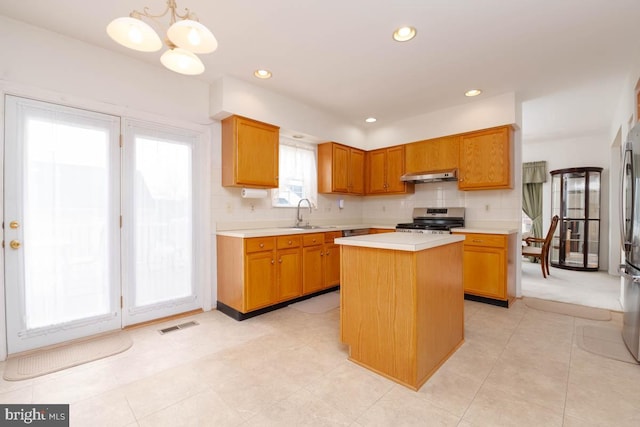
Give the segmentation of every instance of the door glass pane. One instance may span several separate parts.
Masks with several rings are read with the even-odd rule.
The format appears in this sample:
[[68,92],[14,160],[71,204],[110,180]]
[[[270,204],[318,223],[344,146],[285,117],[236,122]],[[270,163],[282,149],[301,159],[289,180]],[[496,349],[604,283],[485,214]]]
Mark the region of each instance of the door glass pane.
[[109,199],[109,134],[106,130],[67,124],[53,120],[30,119],[26,128],[24,168],[24,229],[25,313],[27,330],[101,315],[110,312],[109,225],[110,204]]
[[190,145],[147,137],[136,137],[135,142],[134,214],[135,278],[135,306],[139,307],[190,296],[193,292],[192,275],[192,249],[193,229],[192,200],[192,149]]

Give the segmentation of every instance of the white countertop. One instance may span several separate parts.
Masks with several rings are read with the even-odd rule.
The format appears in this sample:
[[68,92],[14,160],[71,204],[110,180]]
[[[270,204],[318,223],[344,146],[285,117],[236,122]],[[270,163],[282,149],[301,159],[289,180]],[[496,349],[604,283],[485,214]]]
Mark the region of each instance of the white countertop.
[[358,224],[356,225],[343,225],[319,226],[319,228],[305,229],[284,226],[284,227],[259,228],[253,229],[243,229],[233,230],[217,231],[216,234],[223,236],[244,238],[259,237],[265,237],[282,235],[316,233],[326,232],[348,230],[370,228],[384,228],[365,224]]
[[517,233],[519,230],[511,228],[506,228],[486,227],[488,228],[480,227],[465,227],[463,228],[455,228],[451,229],[452,232],[465,233],[495,234],[508,235]]
[[337,238],[333,241],[337,244],[348,246],[354,246],[415,252],[440,246],[463,241],[465,237],[461,235],[443,234],[431,234],[413,233],[396,232],[392,233],[386,233],[358,236]]

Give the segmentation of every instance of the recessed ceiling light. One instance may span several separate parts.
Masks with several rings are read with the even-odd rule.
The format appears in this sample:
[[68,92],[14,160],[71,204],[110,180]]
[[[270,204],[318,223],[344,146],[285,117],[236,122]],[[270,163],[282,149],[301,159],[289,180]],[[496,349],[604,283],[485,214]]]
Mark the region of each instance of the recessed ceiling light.
[[402,42],[408,41],[412,39],[416,36],[417,30],[413,27],[409,26],[405,26],[399,28],[394,31],[393,35],[393,39],[397,41]]
[[465,92],[465,96],[469,97],[473,97],[481,94],[482,92],[481,90],[477,89],[472,89]]
[[377,119],[373,117],[369,117],[365,119],[365,122],[369,123],[373,123],[377,121]]
[[272,73],[268,70],[264,69],[258,69],[254,71],[254,76],[261,79],[268,79],[272,77]]

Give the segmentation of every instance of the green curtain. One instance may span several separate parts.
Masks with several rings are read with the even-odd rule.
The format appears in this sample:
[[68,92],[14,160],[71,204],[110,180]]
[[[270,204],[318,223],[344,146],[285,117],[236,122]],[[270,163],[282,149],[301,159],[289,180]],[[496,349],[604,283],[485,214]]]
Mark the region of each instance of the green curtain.
[[522,176],[523,187],[522,191],[523,195],[523,212],[532,219],[532,234],[536,237],[542,237],[542,184],[547,180],[547,172],[546,161],[533,162],[523,163],[523,171]]

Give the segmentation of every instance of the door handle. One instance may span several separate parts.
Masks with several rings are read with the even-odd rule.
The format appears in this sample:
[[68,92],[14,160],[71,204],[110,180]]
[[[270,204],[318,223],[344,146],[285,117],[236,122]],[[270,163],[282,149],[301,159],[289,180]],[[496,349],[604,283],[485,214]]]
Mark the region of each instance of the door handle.
[[16,240],[12,240],[10,243],[10,247],[17,250],[18,249],[22,246],[21,245],[20,241]]
[[9,224],[9,225],[11,229],[15,229],[19,228],[20,225],[18,221],[11,221]]

